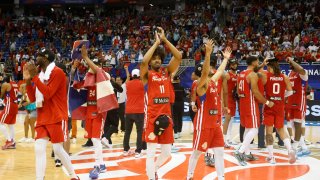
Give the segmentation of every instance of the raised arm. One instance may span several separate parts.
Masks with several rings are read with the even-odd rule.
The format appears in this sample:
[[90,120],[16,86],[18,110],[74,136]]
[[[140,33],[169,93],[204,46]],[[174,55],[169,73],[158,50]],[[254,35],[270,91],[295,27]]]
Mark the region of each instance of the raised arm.
[[151,59],[154,52],[159,45],[160,44],[160,40],[159,36],[157,32],[155,32],[155,41],[154,43],[149,50],[148,50],[144,56],[140,66],[140,76],[142,80],[143,83],[146,84],[148,79],[148,69],[149,63]]
[[288,97],[292,95],[293,93],[292,85],[291,84],[289,78],[285,75],[284,77],[286,78],[284,79],[285,81],[286,86],[285,97]]
[[305,70],[302,66],[295,62],[293,58],[289,57],[287,59],[288,61],[292,66],[296,72],[297,72],[301,75],[306,75],[307,74]]
[[207,41],[205,45],[205,59],[202,67],[202,71],[200,79],[199,78],[198,83],[196,91],[199,96],[201,96],[206,92],[207,88],[208,77],[210,70],[210,58],[213,48],[214,45],[213,40],[211,40],[211,39]]
[[226,67],[229,59],[231,55],[232,51],[230,47],[228,47],[224,50],[223,54],[224,58],[222,62],[216,72],[211,78],[211,80],[216,81],[220,78],[222,74],[223,74]]
[[180,64],[182,60],[182,55],[175,46],[170,43],[170,41],[168,41],[165,35],[164,30],[160,27],[157,28],[160,30],[160,38],[168,47],[173,55],[173,56],[170,61],[168,66],[167,67],[168,72],[170,75],[174,72],[176,71]]
[[128,82],[130,79],[130,74],[128,68],[128,66],[124,66],[124,68],[126,72],[126,79],[124,83]]
[[98,66],[94,64],[92,60],[90,60],[90,57],[89,59],[87,49],[85,45],[83,45],[81,49],[81,54],[83,59],[85,60],[92,72],[92,73],[96,74],[96,72],[98,68]]

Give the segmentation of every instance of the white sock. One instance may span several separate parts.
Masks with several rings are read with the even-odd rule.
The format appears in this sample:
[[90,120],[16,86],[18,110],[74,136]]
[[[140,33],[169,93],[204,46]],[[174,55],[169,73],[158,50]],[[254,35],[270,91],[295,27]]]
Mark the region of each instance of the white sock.
[[1,123],[0,126],[0,130],[3,134],[5,138],[9,141],[11,141],[8,131],[5,125]]
[[227,134],[227,140],[230,140],[231,142],[232,138],[232,129],[233,125],[234,117],[231,117],[228,127]]
[[297,141],[293,141],[295,142],[292,144],[293,149],[296,150],[297,150],[297,148],[299,144]]
[[94,148],[95,154],[95,163],[96,163],[95,165],[99,167],[100,165],[104,165],[103,159],[103,155],[102,148],[101,140],[97,138],[93,138],[90,140],[92,140]]
[[288,151],[290,151],[292,147],[291,146],[291,140],[289,138],[285,138],[283,141],[285,146]]
[[45,175],[46,163],[46,146],[48,142],[48,140],[44,139],[37,139],[35,142],[35,146],[36,170],[36,180],[43,180]]
[[244,138],[243,142],[239,150],[240,153],[244,153],[246,149],[247,148],[251,145],[250,144],[254,138],[258,133],[258,128],[246,128],[246,130],[248,130],[245,137]]
[[14,140],[15,136],[13,135],[15,135],[14,130],[14,125],[8,125],[9,129],[9,132],[10,140]]
[[215,159],[215,167],[217,172],[218,180],[223,180],[224,178],[224,156],[223,158],[224,154],[224,148],[222,147],[218,147],[216,148],[212,148],[214,149]]
[[196,167],[198,160],[201,154],[202,154],[201,151],[195,150],[194,150],[191,155],[189,159],[188,172],[187,177],[189,178],[193,177],[194,171]]
[[156,152],[157,143],[147,143],[147,153],[146,166],[146,170],[148,178],[150,180],[150,179],[155,180],[155,162],[154,160]]
[[267,145],[268,153],[269,153],[269,157],[273,157],[273,145]]
[[299,144],[302,148],[304,150],[308,149],[308,148],[305,143],[304,138],[304,136],[301,136],[300,139]]
[[171,155],[171,146],[173,145],[169,144],[161,144],[161,153],[157,158],[156,162],[155,163],[156,166],[155,167],[156,172],[164,162],[165,163],[170,157]]
[[63,148],[63,147],[62,143],[54,143],[53,146],[54,152],[60,159],[64,167],[65,167],[69,174],[71,178],[77,178],[76,174],[75,173],[74,169],[71,163],[71,160],[69,156]]

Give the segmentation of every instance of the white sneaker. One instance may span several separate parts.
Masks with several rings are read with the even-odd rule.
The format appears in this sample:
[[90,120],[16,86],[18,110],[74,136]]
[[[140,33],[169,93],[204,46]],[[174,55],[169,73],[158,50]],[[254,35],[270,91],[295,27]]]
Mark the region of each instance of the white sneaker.
[[139,158],[142,157],[142,154],[137,152],[135,154],[135,158]]
[[21,138],[18,142],[18,143],[22,143],[27,142],[28,138],[22,137],[24,138]]
[[112,144],[109,144],[109,142],[104,136],[101,140],[102,145],[110,149],[112,149]]
[[141,150],[141,154],[144,155],[148,154],[147,153],[147,150]]
[[271,164],[276,164],[276,161],[274,157],[267,157],[266,160],[267,161]]
[[34,143],[36,141],[32,138],[28,138],[25,142],[30,143]]
[[127,150],[129,151],[124,151],[123,154],[124,157],[130,156],[134,154],[135,154],[135,152],[131,150]]
[[76,144],[77,140],[76,138],[72,138],[71,141],[72,144]]
[[177,133],[174,134],[174,139],[178,139],[179,138],[179,134]]

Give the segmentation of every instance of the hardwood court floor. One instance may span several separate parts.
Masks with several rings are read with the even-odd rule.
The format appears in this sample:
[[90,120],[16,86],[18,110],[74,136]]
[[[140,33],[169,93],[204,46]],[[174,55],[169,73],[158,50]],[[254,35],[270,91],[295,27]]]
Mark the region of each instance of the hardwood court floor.
[[[285,155],[281,154],[282,152],[275,150],[277,157],[277,163],[284,166],[276,166],[266,168],[261,165],[265,164],[264,158],[267,153],[255,151],[260,158],[260,160],[252,164],[245,170],[241,169],[232,158],[232,150],[226,150],[225,155],[226,179],[252,179],[256,178],[263,179],[284,179],[297,177],[305,173],[312,171],[313,167],[309,167],[302,164],[305,162],[317,161],[316,164],[320,158],[320,146],[315,145],[311,145],[312,155],[315,158],[301,160],[301,163],[291,167],[287,166]],[[17,143],[16,150],[0,150],[0,179],[18,180],[22,179],[27,180],[35,180],[35,156],[33,143]],[[108,173],[100,176],[102,178],[123,179],[146,179],[145,172],[145,156],[140,159],[135,159],[134,157],[122,158],[122,149],[120,149],[122,141],[122,137],[114,135],[113,140],[115,145],[113,150],[104,149],[104,159],[107,161]],[[175,153],[167,165],[161,168],[160,176],[164,179],[184,179],[187,171],[188,159],[191,153],[192,127],[191,122],[184,122],[182,138],[177,140],[177,144],[181,149],[179,153]],[[81,145],[85,143],[84,132],[78,121],[78,136],[76,144],[71,144],[71,151],[73,154],[72,158],[74,166],[81,179],[88,179],[88,172],[92,166],[93,158],[91,149],[82,148]],[[47,159],[46,180],[60,180],[69,179],[65,174],[62,168],[55,168],[54,160],[50,157],[52,148],[50,142],[47,147]],[[205,167],[203,161],[203,155],[200,159],[196,170],[195,179],[201,179],[205,176],[207,177],[203,179],[212,179],[216,176],[214,168]],[[308,127],[306,135],[307,139],[312,142],[320,141],[320,127]],[[15,127],[16,133],[16,141],[23,137],[24,133],[22,122],[18,121]],[[238,141],[238,133],[239,124],[235,123],[233,130],[234,141]],[[133,131],[131,138],[131,142],[135,142],[136,133]],[[317,177],[310,175],[308,179],[316,179],[320,177],[320,172]],[[0,138],[1,146],[4,142],[4,138],[1,133]],[[304,178],[296,178],[299,179],[306,179]]]

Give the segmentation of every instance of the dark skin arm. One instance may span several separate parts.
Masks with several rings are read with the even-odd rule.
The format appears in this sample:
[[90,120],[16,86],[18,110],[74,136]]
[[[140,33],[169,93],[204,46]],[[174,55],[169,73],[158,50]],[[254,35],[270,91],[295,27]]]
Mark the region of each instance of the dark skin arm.
[[306,72],[302,66],[301,66],[292,59],[294,58],[288,57],[287,59],[289,63],[293,66],[294,70],[297,72],[301,75],[305,75],[306,73]]

